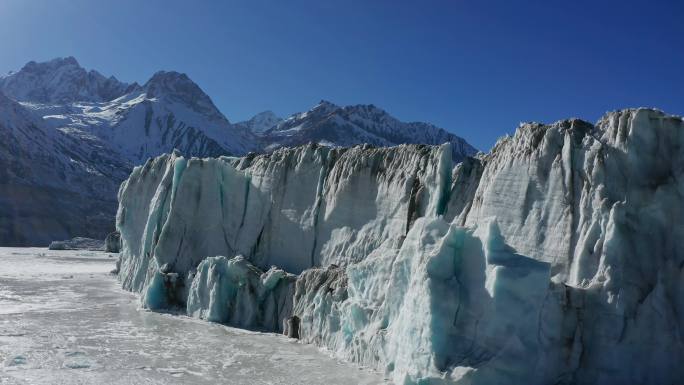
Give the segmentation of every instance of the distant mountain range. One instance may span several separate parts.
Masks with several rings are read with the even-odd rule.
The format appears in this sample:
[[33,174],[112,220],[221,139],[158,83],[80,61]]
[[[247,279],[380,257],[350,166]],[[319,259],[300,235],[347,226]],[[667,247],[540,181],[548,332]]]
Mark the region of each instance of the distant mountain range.
[[0,245],[45,245],[52,240],[80,236],[101,238],[113,229],[117,188],[135,166],[144,163],[147,159],[176,149],[186,156],[244,155],[250,152],[262,152],[314,142],[329,146],[349,146],[366,143],[376,146],[391,146],[406,143],[439,144],[451,142],[455,158],[460,159],[478,152],[463,139],[431,124],[418,122],[403,123],[374,105],[338,106],[324,100],[308,111],[283,119],[268,111],[258,114],[248,121],[232,123],[219,111],[210,98],[184,73],[159,71],[143,85],[126,83],[93,70],[87,71],[71,56],[41,63],[29,62],[19,71],[0,77]]

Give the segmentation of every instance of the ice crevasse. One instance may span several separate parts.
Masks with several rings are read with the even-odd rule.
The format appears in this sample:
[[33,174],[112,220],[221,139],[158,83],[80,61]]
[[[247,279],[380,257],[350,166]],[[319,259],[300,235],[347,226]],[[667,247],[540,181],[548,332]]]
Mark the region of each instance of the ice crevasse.
[[406,145],[390,148],[358,147],[338,149],[312,145],[238,158],[185,159],[177,154],[161,155],[136,168],[120,188],[117,225],[122,245],[119,278],[124,288],[141,293],[142,304],[150,309],[181,308],[194,317],[257,330],[282,331],[289,317],[300,318],[300,339],[326,348],[343,358],[383,370],[398,384],[663,384],[683,382],[684,282],[684,132],[682,119],[650,108],[610,112],[594,125],[575,119],[549,124],[522,124],[513,136],[502,138],[490,152],[453,165],[449,146]]

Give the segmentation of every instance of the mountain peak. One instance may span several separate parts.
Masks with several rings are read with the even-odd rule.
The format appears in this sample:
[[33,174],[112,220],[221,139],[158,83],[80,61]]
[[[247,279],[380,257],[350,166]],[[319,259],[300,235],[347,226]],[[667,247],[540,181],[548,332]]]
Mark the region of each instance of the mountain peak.
[[154,73],[152,77],[148,81],[146,84],[158,84],[168,82],[189,82],[194,84],[186,74],[175,71],[166,71],[162,70]]
[[57,66],[73,66],[77,67],[82,68],[78,61],[77,61],[75,57],[71,56],[67,56],[67,57],[60,58],[56,58],[48,62],[50,63]]
[[199,95],[206,95],[197,84],[192,81],[185,73],[181,73],[174,71],[158,71],[145,83],[144,87],[149,97],[159,97],[168,94],[176,95],[181,94],[201,96]]
[[61,59],[63,63],[73,65],[80,66],[77,60],[72,56],[68,56]]
[[245,127],[255,134],[259,134],[264,132],[276,126],[284,120],[278,116],[273,112],[269,110],[257,114],[250,119],[246,121],[237,123],[240,125]]
[[321,100],[319,103],[312,108],[312,111],[332,111],[340,108],[339,106],[329,101],[325,100]]
[[114,77],[107,78],[94,70],[86,71],[73,56],[61,58],[56,58],[46,62],[39,62],[31,61],[24,65],[20,71],[11,73],[4,77],[0,78],[0,89],[8,96],[19,101],[27,101],[39,103],[70,103],[78,101],[85,102],[99,102],[111,100],[123,95],[129,88],[128,84],[119,81]]
[[74,67],[81,70],[85,71],[80,65],[76,59],[72,55],[67,57],[63,57],[55,58],[46,62],[42,62],[30,61],[24,65],[20,71],[35,72],[41,72],[53,70],[53,71],[59,68],[68,67]]
[[281,123],[264,133],[264,138],[272,143],[268,149],[298,145],[310,142],[322,143],[328,145],[346,147],[362,143],[366,143],[377,146],[391,146],[409,143],[439,145],[447,142],[452,143],[452,147],[454,159],[459,160],[467,156],[474,155],[477,151],[463,139],[445,130],[428,123],[400,121],[381,108],[371,104],[340,107],[326,100],[322,100],[315,106],[311,110],[293,115]]
[[148,97],[153,98],[166,99],[173,102],[184,104],[197,112],[204,114],[213,119],[227,119],[222,115],[208,95],[194,82],[184,73],[180,73],[175,71],[158,71],[147,81],[143,87]]

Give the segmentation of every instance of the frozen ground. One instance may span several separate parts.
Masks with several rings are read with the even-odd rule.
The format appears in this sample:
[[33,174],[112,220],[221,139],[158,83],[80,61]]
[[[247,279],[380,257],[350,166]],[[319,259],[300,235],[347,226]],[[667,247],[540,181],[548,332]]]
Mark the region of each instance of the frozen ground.
[[102,252],[66,251],[51,251],[35,248],[0,248],[0,384],[289,384],[376,384],[386,382],[378,374],[335,360],[311,345],[303,345],[278,335],[244,331],[181,316],[155,313],[140,310],[135,296],[120,289],[114,276],[108,273],[114,266],[115,259]]

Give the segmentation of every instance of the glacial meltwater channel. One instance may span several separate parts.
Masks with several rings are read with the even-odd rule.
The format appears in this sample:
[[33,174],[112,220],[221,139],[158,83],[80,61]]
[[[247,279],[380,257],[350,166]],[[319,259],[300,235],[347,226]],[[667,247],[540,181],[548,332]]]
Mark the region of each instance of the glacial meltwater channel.
[[378,384],[386,381],[378,374],[335,359],[313,346],[302,344],[279,335],[246,331],[197,320],[185,316],[148,312],[139,308],[137,296],[120,289],[115,276],[108,272],[114,268],[116,258],[102,252],[76,251],[52,251],[36,248],[0,248],[0,384],[318,384]]

